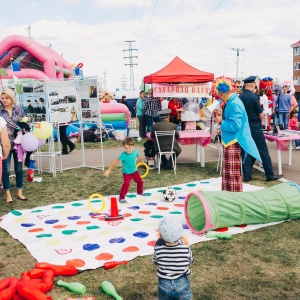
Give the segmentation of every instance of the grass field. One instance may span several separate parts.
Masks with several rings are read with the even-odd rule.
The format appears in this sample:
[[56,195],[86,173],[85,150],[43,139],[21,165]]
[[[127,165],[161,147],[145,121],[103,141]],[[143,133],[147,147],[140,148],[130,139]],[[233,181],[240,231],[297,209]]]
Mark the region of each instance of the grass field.
[[[195,299],[220,299],[224,300],[243,299],[300,299],[300,221],[296,220],[242,234],[236,235],[229,241],[217,240],[191,245],[194,257],[192,267],[191,284]],[[102,171],[85,168],[69,170],[57,174],[56,179],[50,174],[42,173],[43,183],[33,183],[25,182],[24,193],[30,200],[27,202],[15,201],[13,209],[26,209],[56,203],[68,202],[76,200],[87,199],[92,192],[100,193],[104,196],[118,193],[122,182],[120,168],[116,167],[108,178],[104,177]],[[71,277],[55,277],[70,282],[77,281],[83,283],[87,288],[86,296],[93,296],[97,299],[113,299],[101,292],[99,286],[104,279],[112,282],[123,299],[130,300],[138,299],[143,300],[156,299],[157,280],[156,268],[151,261],[151,256],[145,256],[133,260],[112,270],[99,269],[86,271]],[[36,261],[32,257],[25,247],[1,229],[0,234],[0,279],[11,276],[20,276],[21,272],[32,269]],[[162,171],[159,176],[156,171],[151,171],[145,180],[145,189],[190,182],[220,176],[216,171],[216,162],[206,163],[206,168],[201,168],[196,164],[178,164],[176,176],[172,171]],[[54,299],[61,300],[71,296],[76,298],[74,294],[62,288],[54,287],[52,291],[48,293]],[[263,174],[255,170],[251,184],[267,187],[280,182],[266,182]],[[5,203],[3,192],[3,199],[0,209],[0,214],[4,215],[10,211],[11,207]],[[104,142],[104,148],[117,147],[115,141]],[[15,183],[12,177],[12,195],[15,195]],[[135,192],[135,184],[131,185],[131,191]],[[94,146],[88,144],[86,148]]]

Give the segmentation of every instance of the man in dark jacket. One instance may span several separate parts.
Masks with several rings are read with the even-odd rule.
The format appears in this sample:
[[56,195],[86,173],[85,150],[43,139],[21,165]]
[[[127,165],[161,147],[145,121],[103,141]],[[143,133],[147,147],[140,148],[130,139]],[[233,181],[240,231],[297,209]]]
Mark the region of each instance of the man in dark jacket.
[[[151,135],[152,138],[155,138],[155,134],[156,131],[174,131],[175,129],[175,137],[173,149],[176,153],[176,157],[178,157],[181,152],[182,151],[180,146],[177,141],[179,137],[179,133],[176,129],[177,125],[170,122],[169,121],[170,114],[171,110],[169,109],[164,109],[160,111],[156,114],[160,115],[161,121],[157,123],[153,124]],[[170,151],[172,146],[172,136],[167,136],[159,139],[160,150],[163,152],[164,151]],[[165,169],[171,169],[172,167],[171,163],[172,161],[171,156],[168,160],[165,155],[161,155],[163,156],[161,157],[163,165]],[[158,153],[158,147],[156,139],[155,139],[154,148],[155,148],[155,152]]]

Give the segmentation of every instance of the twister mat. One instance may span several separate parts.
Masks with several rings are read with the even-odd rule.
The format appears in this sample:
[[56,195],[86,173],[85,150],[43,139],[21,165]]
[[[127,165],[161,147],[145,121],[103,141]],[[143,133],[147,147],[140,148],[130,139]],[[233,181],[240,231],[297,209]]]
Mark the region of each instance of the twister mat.
[[[50,205],[26,210],[14,210],[3,216],[0,226],[16,239],[25,245],[33,257],[39,262],[46,262],[59,265],[74,264],[79,270],[94,269],[100,267],[106,262],[112,260],[131,260],[139,256],[151,255],[157,238],[155,230],[160,219],[167,215],[176,215],[183,223],[184,233],[188,239],[190,245],[210,240],[204,236],[196,236],[191,233],[186,224],[183,211],[185,196],[190,192],[199,190],[214,191],[221,191],[221,177],[207,180],[198,181],[172,186],[176,191],[176,198],[174,202],[164,202],[162,195],[164,188],[149,189],[145,191],[146,196],[138,196],[132,192],[126,196],[128,203],[124,204],[118,203],[119,213],[124,215],[124,219],[106,221],[105,216],[110,214],[110,197],[105,197],[105,206],[101,213],[94,213],[89,209],[88,200],[83,200],[66,203]],[[241,233],[274,224],[269,222],[268,224],[252,225],[227,228],[231,234]],[[261,188],[244,183],[244,191],[253,191]],[[93,199],[91,204],[96,209],[102,206],[100,199]]]

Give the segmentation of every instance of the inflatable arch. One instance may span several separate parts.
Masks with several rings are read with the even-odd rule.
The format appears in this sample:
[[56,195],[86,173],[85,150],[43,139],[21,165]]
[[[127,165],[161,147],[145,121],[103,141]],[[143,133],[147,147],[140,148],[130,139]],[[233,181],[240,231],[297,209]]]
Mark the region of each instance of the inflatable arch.
[[185,200],[184,209],[185,218],[188,226],[193,233],[201,235],[208,231],[220,228],[246,224],[260,224],[300,218],[300,187],[295,183],[291,182],[287,182],[272,187],[250,192],[235,192],[221,191],[217,192],[201,191],[188,194]]
[[2,76],[2,78],[13,78],[12,70],[8,68],[11,64],[10,57],[11,55],[15,60],[17,59],[20,63],[21,71],[16,72],[15,75],[19,78],[50,79],[69,78],[73,77],[73,70],[72,65],[50,47],[44,46],[26,37],[17,35],[6,37],[0,44],[0,55],[8,51],[10,55],[3,56],[0,62],[2,68],[7,68],[8,76]]

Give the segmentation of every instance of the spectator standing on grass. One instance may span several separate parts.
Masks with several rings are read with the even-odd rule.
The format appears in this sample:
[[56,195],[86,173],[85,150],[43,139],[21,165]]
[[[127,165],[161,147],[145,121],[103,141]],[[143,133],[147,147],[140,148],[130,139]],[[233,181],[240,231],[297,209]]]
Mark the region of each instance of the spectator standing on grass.
[[[257,148],[259,152],[265,173],[266,179],[268,181],[278,180],[281,177],[275,176],[270,155],[268,149],[264,135],[262,130],[262,126],[263,118],[262,109],[257,99],[257,95],[253,93],[256,85],[255,84],[256,76],[251,76],[243,80],[245,88],[244,92],[239,97],[243,103],[246,110],[247,115],[251,133],[251,136],[254,141]],[[252,179],[252,173],[253,165],[256,159],[252,154],[250,155],[244,152],[243,153],[243,169],[244,181],[247,182]]]
[[191,273],[189,266],[193,261],[193,257],[192,252],[189,246],[183,243],[182,238],[183,227],[180,221],[171,215],[163,218],[159,223],[158,228],[158,233],[159,237],[154,248],[154,252],[152,258],[152,262],[157,265],[158,287],[158,300],[165,300],[169,299],[180,300],[191,300],[193,297],[190,285],[190,280],[189,276]]
[[120,203],[127,203],[125,198],[129,188],[131,179],[133,179],[137,184],[137,195],[143,195],[143,181],[136,167],[137,163],[143,161],[143,157],[139,153],[138,151],[134,149],[134,140],[131,138],[126,138],[123,142],[123,146],[124,150],[118,158],[114,160],[112,164],[110,165],[108,169],[104,174],[106,177],[110,175],[111,170],[120,162],[122,163],[122,169],[123,177],[124,181],[120,191],[119,200]]
[[282,130],[288,129],[288,121],[289,115],[292,109],[292,101],[291,97],[287,92],[289,88],[289,86],[288,85],[284,85],[281,92],[279,93],[277,98],[275,102],[275,106],[274,109],[278,106],[278,120],[281,131]]
[[248,120],[245,108],[238,95],[234,93],[235,87],[234,83],[231,78],[222,76],[214,80],[212,88],[213,94],[225,103],[223,109],[216,109],[216,123],[220,124],[222,133],[221,136],[223,147],[222,181],[222,190],[225,190],[233,192],[238,192],[243,191],[241,169],[241,148],[247,153],[253,156],[261,162],[261,159],[256,146],[251,136]]
[[10,190],[10,172],[11,158],[13,157],[14,164],[14,168],[16,179],[17,198],[22,201],[29,200],[22,194],[23,184],[23,170],[22,168],[23,162],[18,160],[18,156],[17,152],[14,148],[14,132],[17,126],[17,124],[24,115],[24,112],[21,106],[16,105],[17,100],[14,91],[10,89],[4,89],[1,94],[1,101],[3,106],[0,111],[0,116],[4,118],[7,123],[7,129],[8,135],[10,142],[10,150],[6,158],[2,162],[2,178],[3,188],[5,191],[6,203],[12,203],[13,201]]
[[144,110],[146,95],[144,90],[140,91],[140,95],[137,101],[136,106],[136,113],[139,123],[139,136],[137,140],[140,141],[146,137],[146,123],[145,119]]
[[[297,111],[293,110],[290,114],[289,123],[289,127],[291,130],[295,130],[297,131],[299,130],[298,113]],[[295,140],[295,145],[297,150],[299,150],[300,148],[299,144],[299,140]]]
[[152,131],[152,127],[154,121],[156,123],[159,122],[161,120],[159,115],[158,114],[158,113],[161,109],[161,103],[159,99],[152,96],[152,89],[149,89],[148,92],[148,97],[145,102],[144,111],[146,124],[147,128],[147,132],[151,132]]

